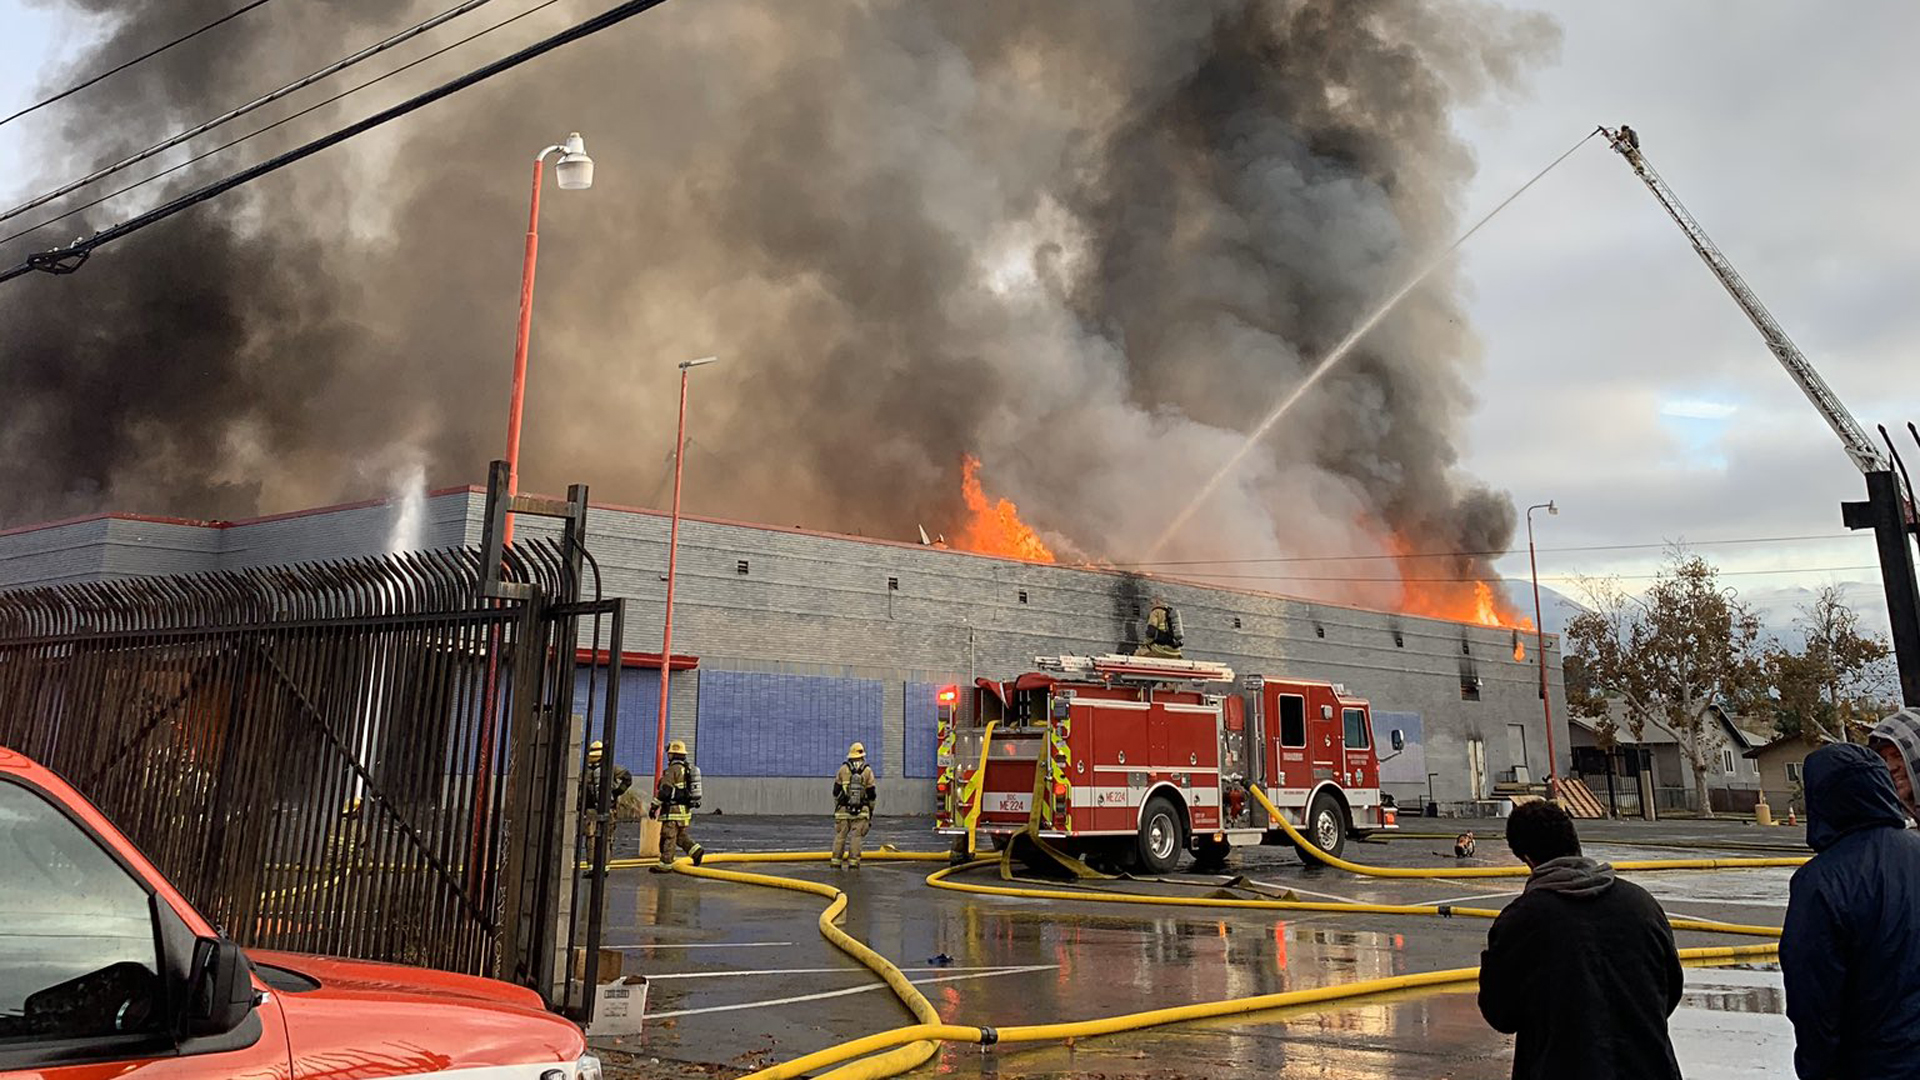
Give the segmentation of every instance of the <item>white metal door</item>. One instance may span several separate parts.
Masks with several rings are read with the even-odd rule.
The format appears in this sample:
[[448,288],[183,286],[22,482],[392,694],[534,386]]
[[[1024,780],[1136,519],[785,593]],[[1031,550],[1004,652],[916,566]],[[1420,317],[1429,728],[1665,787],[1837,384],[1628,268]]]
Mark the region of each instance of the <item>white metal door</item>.
[[1486,757],[1484,740],[1480,739],[1467,739],[1470,791],[1472,800],[1481,800],[1487,798],[1486,777]]

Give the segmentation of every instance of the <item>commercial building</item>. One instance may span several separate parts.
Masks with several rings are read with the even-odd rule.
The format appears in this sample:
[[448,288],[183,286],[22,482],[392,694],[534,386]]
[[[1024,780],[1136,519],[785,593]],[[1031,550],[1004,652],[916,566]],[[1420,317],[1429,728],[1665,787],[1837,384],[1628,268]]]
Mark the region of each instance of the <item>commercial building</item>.
[[[705,775],[706,806],[730,813],[822,813],[828,807],[828,780],[850,741],[865,741],[882,782],[881,813],[929,812],[935,768],[935,693],[946,684],[969,690],[976,678],[1006,678],[1031,669],[1035,655],[1114,653],[1139,640],[1151,598],[1163,595],[1181,610],[1188,656],[1227,663],[1241,674],[1327,679],[1371,700],[1382,744],[1394,728],[1404,732],[1407,749],[1382,763],[1384,786],[1406,808],[1434,801],[1446,809],[1488,798],[1497,782],[1547,776],[1547,743],[1532,634],[1101,569],[1024,562],[919,545],[768,526],[683,518],[676,590],[670,733],[689,742]],[[374,501],[234,522],[208,522],[114,514],[0,531],[0,587],[245,568],[479,543],[486,498],[482,488],[454,488],[409,501]],[[652,773],[668,520],[656,511],[595,505],[588,536],[606,594],[629,597],[626,649],[635,661],[622,686],[617,760],[638,775]],[[1545,651],[1560,767],[1570,754],[1559,645],[1550,634]],[[552,535],[545,522],[522,519],[519,536]]]

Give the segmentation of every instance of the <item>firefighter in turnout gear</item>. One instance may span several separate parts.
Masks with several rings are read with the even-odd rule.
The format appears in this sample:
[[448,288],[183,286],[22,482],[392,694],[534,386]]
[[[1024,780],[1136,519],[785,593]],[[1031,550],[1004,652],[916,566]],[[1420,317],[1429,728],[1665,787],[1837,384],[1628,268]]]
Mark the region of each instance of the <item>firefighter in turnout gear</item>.
[[1182,658],[1183,635],[1180,619],[1176,609],[1162,598],[1154,598],[1147,620],[1146,639],[1135,651],[1135,655],[1160,658],[1177,659]]
[[875,774],[867,762],[863,743],[855,742],[849,748],[847,759],[838,769],[833,788],[835,807],[835,836],[830,866],[837,869],[844,865],[849,868],[859,868],[863,841],[869,829],[877,788]]
[[[580,789],[580,812],[584,816],[596,810],[604,768],[604,747],[601,741],[595,740],[589,746]],[[612,775],[609,808],[609,840],[612,835],[612,825],[621,799],[632,786],[633,780],[630,770],[614,765]],[[584,834],[588,839],[596,835],[598,822],[588,817]]]
[[704,849],[690,837],[692,811],[700,802],[700,778],[697,768],[689,762],[685,742],[675,739],[668,745],[668,764],[662,773],[649,816],[661,820],[659,863],[649,869],[655,872],[670,872],[676,847],[690,855],[696,866],[704,859]]

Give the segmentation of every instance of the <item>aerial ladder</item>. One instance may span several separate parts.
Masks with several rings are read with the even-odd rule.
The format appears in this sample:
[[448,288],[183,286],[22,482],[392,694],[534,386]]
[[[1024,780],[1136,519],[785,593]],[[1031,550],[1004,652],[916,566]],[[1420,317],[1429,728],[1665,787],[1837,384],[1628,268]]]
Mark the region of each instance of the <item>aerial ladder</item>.
[[[1684,233],[1692,247],[1759,332],[1766,345],[1839,438],[1846,453],[1866,478],[1867,500],[1842,503],[1843,523],[1852,530],[1872,528],[1876,537],[1903,700],[1907,706],[1920,706],[1920,593],[1910,535],[1920,535],[1920,515],[1916,515],[1911,481],[1883,426],[1880,430],[1886,450],[1872,440],[1642,153],[1637,132],[1623,124],[1617,130],[1600,126],[1599,131],[1625,160]],[[1910,422],[1907,428],[1920,443],[1920,432]]]

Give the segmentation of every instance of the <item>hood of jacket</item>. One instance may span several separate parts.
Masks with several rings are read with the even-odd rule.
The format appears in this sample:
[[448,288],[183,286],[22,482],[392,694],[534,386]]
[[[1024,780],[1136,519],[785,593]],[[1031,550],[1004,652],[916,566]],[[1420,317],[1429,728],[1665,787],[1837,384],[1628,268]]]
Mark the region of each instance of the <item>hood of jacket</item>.
[[1905,828],[1906,812],[1898,801],[1885,761],[1876,752],[1858,744],[1842,743],[1822,747],[1806,758],[1804,773],[1808,819],[1808,843],[1816,852],[1825,850],[1845,836],[1869,828]]
[[1611,888],[1615,881],[1615,871],[1611,865],[1583,856],[1564,856],[1541,863],[1535,868],[1524,888],[1528,892],[1538,891],[1558,893],[1577,898],[1592,898]]
[[1904,762],[1909,782],[1916,792],[1920,792],[1920,708],[1906,708],[1880,721],[1871,731],[1872,739],[1884,740],[1897,748]]

